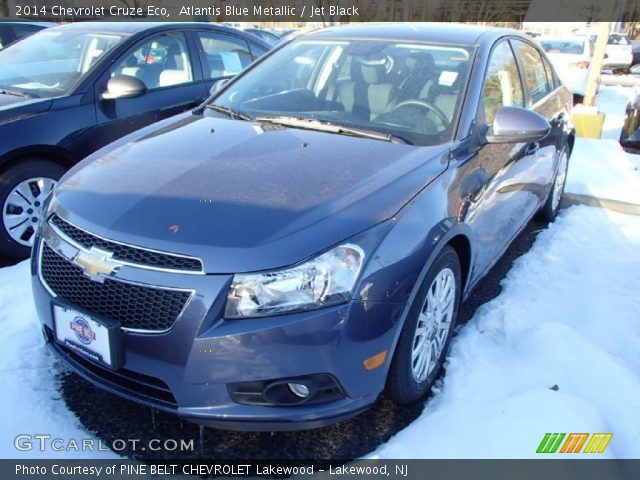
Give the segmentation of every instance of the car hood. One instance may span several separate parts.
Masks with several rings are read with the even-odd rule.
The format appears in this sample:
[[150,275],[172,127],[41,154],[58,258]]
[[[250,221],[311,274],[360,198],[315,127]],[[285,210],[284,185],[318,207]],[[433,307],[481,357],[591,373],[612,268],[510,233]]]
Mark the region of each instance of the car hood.
[[56,188],[52,206],[61,216],[80,227],[107,238],[150,248],[202,257],[207,273],[227,273],[263,270],[293,264],[388,219],[447,167],[448,146],[418,147],[340,135],[187,114],[148,128],[95,155],[68,173]]
[[5,123],[13,120],[47,111],[51,107],[52,100],[48,98],[27,98],[15,95],[0,94],[0,123]]

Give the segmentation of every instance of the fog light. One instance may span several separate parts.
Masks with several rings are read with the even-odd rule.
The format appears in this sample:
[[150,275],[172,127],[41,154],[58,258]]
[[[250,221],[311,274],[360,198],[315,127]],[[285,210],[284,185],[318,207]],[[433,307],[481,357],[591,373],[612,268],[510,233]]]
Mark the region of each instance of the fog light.
[[298,383],[288,383],[288,386],[292,393],[298,397],[302,398],[306,398],[309,396],[310,392],[309,388],[306,385]]

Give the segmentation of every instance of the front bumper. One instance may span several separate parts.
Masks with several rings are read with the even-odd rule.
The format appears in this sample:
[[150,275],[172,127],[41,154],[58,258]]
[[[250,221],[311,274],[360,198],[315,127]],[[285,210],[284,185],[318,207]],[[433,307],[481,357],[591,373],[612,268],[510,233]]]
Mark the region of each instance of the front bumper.
[[[401,313],[401,306],[393,303],[353,301],[346,304],[314,311],[266,318],[227,321],[221,318],[231,275],[199,275],[164,272],[125,266],[116,273],[119,281],[160,287],[192,290],[193,295],[171,328],[162,332],[122,330],[120,337],[124,357],[122,368],[114,370],[93,362],[63,346],[54,339],[52,304],[63,300],[43,282],[40,270],[41,242],[38,238],[32,259],[34,296],[38,313],[50,347],[70,367],[90,382],[124,398],[161,410],[174,413],[191,421],[213,427],[237,430],[292,430],[319,427],[345,419],[362,411],[372,404],[382,392]],[[336,380],[342,394],[332,401],[288,406],[276,405],[252,405],[237,403],[230,393],[229,384],[290,379],[321,374]],[[364,360],[385,350],[389,352],[386,363],[376,370],[366,370]],[[76,309],[91,316],[93,312]]]

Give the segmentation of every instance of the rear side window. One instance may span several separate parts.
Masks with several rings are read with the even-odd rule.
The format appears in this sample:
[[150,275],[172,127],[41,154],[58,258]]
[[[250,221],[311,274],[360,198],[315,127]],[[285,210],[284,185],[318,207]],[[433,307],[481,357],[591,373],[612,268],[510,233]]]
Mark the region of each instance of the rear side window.
[[204,75],[205,79],[215,79],[223,77],[236,75],[252,62],[253,58],[246,41],[231,35],[219,34],[220,33],[199,31],[197,35],[200,44],[204,67]]
[[516,61],[511,48],[507,41],[501,41],[494,49],[491,55],[484,84],[482,98],[486,121],[488,124],[492,124],[498,109],[503,106],[524,106],[524,99],[523,92]]
[[530,45],[516,39],[514,43],[519,55],[524,71],[525,80],[529,93],[529,105],[534,104],[546,96],[552,89],[549,88],[544,66],[542,62],[542,58],[538,50]]

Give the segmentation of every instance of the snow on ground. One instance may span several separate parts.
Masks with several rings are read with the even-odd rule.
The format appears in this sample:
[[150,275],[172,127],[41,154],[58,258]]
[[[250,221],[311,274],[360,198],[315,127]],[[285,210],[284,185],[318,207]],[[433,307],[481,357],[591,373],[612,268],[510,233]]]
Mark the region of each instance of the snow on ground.
[[443,380],[421,417],[372,454],[372,458],[513,458],[540,457],[535,451],[546,432],[612,432],[613,437],[606,451],[599,458],[640,458],[640,295],[640,218],[584,206],[575,206],[561,213],[556,222],[539,235],[531,250],[518,259],[502,283],[502,293],[479,309],[471,320],[462,327],[454,341]]
[[569,170],[565,190],[566,192],[625,202],[640,205],[640,176],[638,156],[627,154],[617,141],[606,139],[577,138],[569,164]]
[[3,330],[0,340],[0,377],[4,380],[0,397],[0,409],[3,413],[0,429],[0,458],[24,458],[41,457],[54,458],[60,456],[75,458],[101,458],[118,457],[110,452],[68,452],[38,451],[38,440],[33,440],[34,449],[30,451],[19,451],[14,448],[14,438],[20,434],[48,434],[68,441],[73,439],[80,443],[83,438],[94,438],[84,430],[76,418],[67,408],[58,390],[57,375],[62,369],[45,348],[32,297],[28,260],[15,266],[0,269],[0,320]]

